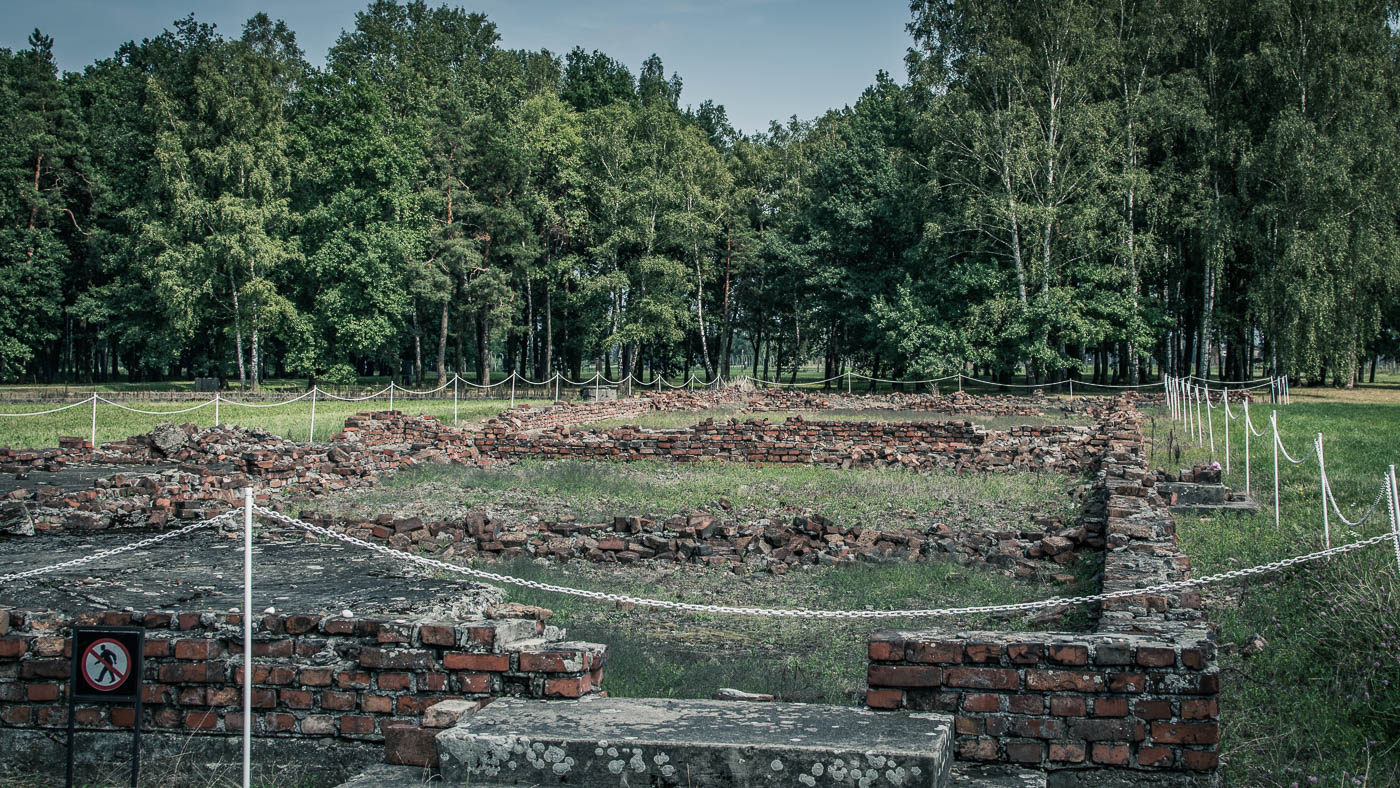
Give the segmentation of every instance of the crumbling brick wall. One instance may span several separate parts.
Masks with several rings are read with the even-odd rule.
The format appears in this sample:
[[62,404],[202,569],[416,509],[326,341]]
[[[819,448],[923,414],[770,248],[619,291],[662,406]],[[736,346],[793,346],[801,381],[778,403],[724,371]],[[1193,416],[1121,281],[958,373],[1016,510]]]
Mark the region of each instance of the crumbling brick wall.
[[[1205,621],[1200,593],[1190,590],[1161,595],[1141,594],[1103,602],[1095,633],[1037,633],[921,631],[883,631],[870,638],[867,704],[874,708],[934,709],[956,715],[957,756],[963,760],[1005,762],[1059,769],[1105,766],[1200,775],[1217,769],[1219,672],[1212,632]],[[1085,528],[1102,527],[1105,542],[1103,591],[1124,591],[1189,578],[1190,560],[1177,548],[1174,520],[1153,488],[1157,477],[1147,471],[1139,416],[1133,412],[1115,428],[1084,510]]]
[[[495,697],[576,698],[600,691],[607,654],[605,645],[545,640],[559,632],[534,619],[485,619],[451,622],[268,614],[256,622],[254,639],[253,733],[262,736],[326,736],[377,741],[390,724],[416,724],[426,707],[446,698],[488,700]],[[66,725],[72,625],[143,626],[146,630],[143,697],[149,729],[233,732],[242,731],[242,631],[240,614],[184,612],[130,613],[115,611],[66,616],[36,611],[0,610],[0,727],[57,728]],[[132,708],[96,704],[77,706],[76,724],[91,729],[131,727],[135,716]]]

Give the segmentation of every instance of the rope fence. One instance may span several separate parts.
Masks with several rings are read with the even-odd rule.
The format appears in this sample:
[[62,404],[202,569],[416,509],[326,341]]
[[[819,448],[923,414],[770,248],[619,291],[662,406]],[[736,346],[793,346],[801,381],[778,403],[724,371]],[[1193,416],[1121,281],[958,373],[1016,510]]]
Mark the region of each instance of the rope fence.
[[[597,372],[585,381],[574,381],[558,372],[544,381],[533,381],[514,372],[501,380],[488,384],[474,383],[454,373],[451,379],[432,389],[415,390],[390,382],[385,388],[359,396],[346,396],[323,390],[317,385],[299,395],[276,402],[241,401],[216,391],[211,399],[183,408],[168,410],[155,410],[133,407],[113,400],[96,392],[75,403],[35,412],[0,413],[0,418],[20,418],[50,415],[85,406],[91,407],[90,440],[97,447],[98,404],[141,415],[160,416],[181,415],[213,406],[215,426],[222,425],[223,408],[274,409],[310,400],[308,441],[314,440],[316,401],[323,399],[339,402],[359,402],[387,400],[389,410],[395,410],[395,397],[429,398],[451,389],[454,427],[459,424],[459,406],[462,385],[484,393],[509,385],[510,408],[515,408],[518,383],[539,389],[553,387],[553,401],[560,402],[561,385],[601,388],[605,386],[625,386],[658,391],[702,388],[708,390],[745,382],[756,386],[796,388],[824,387],[844,380],[847,393],[852,393],[854,380],[906,385],[921,385],[957,380],[961,392],[964,383],[1020,389],[1067,386],[1072,397],[1074,384],[1117,390],[1162,388],[1173,411],[1185,424],[1194,423],[1198,440],[1208,431],[1214,452],[1214,434],[1210,399],[1213,392],[1228,398],[1228,388],[1213,389],[1192,382],[1192,378],[1176,378],[1165,376],[1158,382],[1123,385],[1095,383],[1071,379],[1035,384],[1000,383],[962,374],[915,380],[898,380],[874,377],[848,371],[843,374],[815,381],[785,382],[747,376],[727,379],[722,376],[708,382],[700,381],[694,373],[680,383],[673,383],[658,375],[650,383],[630,374],[613,381]],[[1238,391],[1269,387],[1275,402],[1286,400],[1286,378],[1269,378],[1266,382],[1242,381]],[[1205,428],[1201,420],[1202,399],[1207,410]]]

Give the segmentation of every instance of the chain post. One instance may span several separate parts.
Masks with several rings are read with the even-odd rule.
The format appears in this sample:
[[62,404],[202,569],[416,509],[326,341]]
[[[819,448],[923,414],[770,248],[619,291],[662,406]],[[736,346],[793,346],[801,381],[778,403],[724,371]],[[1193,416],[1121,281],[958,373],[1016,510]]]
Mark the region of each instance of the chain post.
[[1279,459],[1280,436],[1278,432],[1276,420],[1277,412],[1273,409],[1270,421],[1273,438],[1274,491],[1274,509],[1276,529],[1280,526],[1279,500],[1280,496]]
[[244,487],[244,571],[243,575],[244,585],[242,629],[243,633],[243,678],[242,699],[243,703],[242,750],[242,788],[250,788],[252,709],[253,666],[252,629],[253,612],[252,607],[252,552],[254,500],[252,487]]

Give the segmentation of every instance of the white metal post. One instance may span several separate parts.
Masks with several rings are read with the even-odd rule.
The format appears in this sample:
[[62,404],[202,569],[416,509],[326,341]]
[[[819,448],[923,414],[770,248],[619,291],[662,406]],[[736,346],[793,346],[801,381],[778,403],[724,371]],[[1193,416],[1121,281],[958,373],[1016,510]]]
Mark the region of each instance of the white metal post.
[[1322,514],[1324,526],[1324,547],[1330,549],[1330,522],[1328,510],[1328,482],[1325,467],[1323,440],[1322,432],[1316,434],[1316,448],[1318,456],[1320,469],[1320,477]]
[[217,427],[220,425],[220,393],[216,391],[214,402],[214,412],[215,416],[214,421],[214,426]]
[[1271,411],[1271,418],[1270,422],[1273,435],[1274,492],[1274,506],[1276,527],[1280,526],[1279,499],[1279,490],[1280,486],[1278,457],[1279,453],[1280,439],[1276,423],[1276,410]]
[[310,419],[310,423],[308,439],[308,443],[314,443],[314,433],[316,406],[318,387],[313,385],[311,400]]
[[1069,396],[1072,401],[1073,398],[1073,379],[1069,378],[1068,380]]
[[558,403],[559,399],[560,375],[557,371],[554,377],[555,390],[554,397],[554,403]]
[[513,371],[510,378],[511,386],[511,402],[510,407],[513,409],[515,406],[515,381],[516,373]]
[[389,386],[389,411],[393,413],[394,407],[394,392],[395,384],[391,379]]
[[1243,416],[1245,443],[1245,449],[1244,453],[1246,466],[1245,471],[1246,495],[1251,495],[1251,471],[1250,448],[1251,434],[1252,430],[1249,417],[1249,398],[1247,394],[1243,401]]
[[1209,401],[1209,389],[1207,389],[1205,395],[1206,412],[1209,435],[1211,458],[1215,460],[1215,447],[1213,431],[1213,409]]
[[1400,571],[1400,486],[1397,486],[1396,473],[1396,466],[1392,464],[1389,468],[1389,489],[1391,524],[1397,563],[1397,571]]
[[250,788],[251,747],[253,666],[252,661],[252,575],[253,495],[252,487],[246,487],[244,498],[244,588],[243,611],[243,663],[244,671],[243,694],[242,783],[244,788]]
[[1228,409],[1228,389],[1222,389],[1222,410],[1225,417],[1224,428],[1225,460],[1225,473],[1229,475],[1231,462],[1230,453],[1230,442],[1229,423],[1231,419]]
[[90,441],[94,450],[97,448],[96,433],[97,407],[98,394],[94,392],[91,398],[92,405],[91,412],[91,426]]
[[454,427],[458,425],[458,384],[459,376],[454,371],[453,384],[453,410],[454,414],[453,419],[453,423]]

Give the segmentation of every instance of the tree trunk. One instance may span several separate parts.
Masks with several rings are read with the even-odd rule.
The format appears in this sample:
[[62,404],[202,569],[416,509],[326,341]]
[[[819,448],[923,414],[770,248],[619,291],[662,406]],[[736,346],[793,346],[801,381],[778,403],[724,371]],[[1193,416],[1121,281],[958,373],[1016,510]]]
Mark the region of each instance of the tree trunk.
[[546,279],[545,288],[544,325],[544,333],[542,350],[543,370],[545,377],[553,377],[553,339],[552,316],[552,289]]
[[247,375],[244,362],[241,323],[238,298],[238,291],[234,279],[232,268],[230,268],[229,274],[232,296],[235,327],[235,346],[240,385],[241,390],[247,390]]
[[439,333],[437,353],[436,357],[437,385],[442,386],[447,377],[447,373],[445,364],[449,321],[449,300],[444,300],[441,307],[440,314]]
[[489,352],[488,323],[484,315],[478,313],[475,320],[476,335],[475,339],[476,349],[476,370],[479,386],[489,386],[491,382],[491,369],[489,359]]

